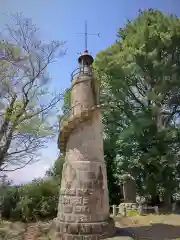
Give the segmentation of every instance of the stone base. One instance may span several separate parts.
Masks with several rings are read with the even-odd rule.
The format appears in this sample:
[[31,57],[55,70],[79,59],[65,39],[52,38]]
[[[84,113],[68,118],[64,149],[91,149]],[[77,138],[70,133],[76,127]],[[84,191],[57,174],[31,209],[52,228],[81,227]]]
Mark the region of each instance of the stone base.
[[106,221],[102,222],[80,223],[71,223],[59,221],[57,217],[55,220],[54,218],[54,225],[56,226],[56,230],[58,234],[58,239],[65,240],[92,240],[107,239],[108,237],[112,237],[115,233],[116,229],[115,227],[114,220],[110,218]]
[[117,214],[120,214],[124,216],[126,215],[126,210],[137,210],[139,205],[140,204],[134,203],[121,203],[119,206],[119,213]]

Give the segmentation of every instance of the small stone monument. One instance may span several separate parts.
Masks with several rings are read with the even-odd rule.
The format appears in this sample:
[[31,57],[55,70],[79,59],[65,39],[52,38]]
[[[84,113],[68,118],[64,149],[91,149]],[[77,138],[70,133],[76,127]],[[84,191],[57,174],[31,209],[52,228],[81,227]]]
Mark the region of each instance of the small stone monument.
[[121,215],[125,215],[127,209],[130,210],[137,209],[136,196],[136,182],[134,178],[129,174],[125,174],[121,177],[123,184],[123,189],[124,203],[121,203],[119,207],[119,212]]
[[123,190],[124,202],[127,203],[135,203],[136,201],[136,183],[135,179],[130,175],[128,174],[123,176],[124,177],[123,182]]

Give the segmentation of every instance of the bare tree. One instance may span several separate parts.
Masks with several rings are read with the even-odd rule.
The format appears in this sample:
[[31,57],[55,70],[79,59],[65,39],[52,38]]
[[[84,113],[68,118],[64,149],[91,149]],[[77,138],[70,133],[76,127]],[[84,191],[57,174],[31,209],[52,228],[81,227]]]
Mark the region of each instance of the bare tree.
[[35,25],[32,24],[30,19],[23,18],[22,14],[17,14],[13,17],[15,25],[13,26],[6,25],[5,37],[0,42],[0,96],[0,171],[13,171],[21,168],[33,161],[37,161],[39,158],[39,149],[47,146],[48,140],[52,138],[55,134],[56,125],[52,116],[56,116],[57,112],[56,106],[62,97],[62,93],[54,94],[48,91],[49,83],[50,78],[47,71],[49,65],[60,56],[65,54],[64,46],[65,42],[53,41],[47,44],[37,39],[38,30]]

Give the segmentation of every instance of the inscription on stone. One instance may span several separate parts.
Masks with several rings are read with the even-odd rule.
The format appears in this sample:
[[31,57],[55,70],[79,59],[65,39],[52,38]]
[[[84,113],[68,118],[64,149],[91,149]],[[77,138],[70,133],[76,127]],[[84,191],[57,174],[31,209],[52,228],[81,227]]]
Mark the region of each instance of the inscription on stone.
[[74,196],[76,197],[68,196],[64,196],[62,199],[62,204],[70,204],[81,205],[82,203],[82,197],[78,197]]
[[76,234],[76,233],[81,234],[101,234],[105,232],[108,225],[108,224],[104,222],[102,223],[90,223],[92,224],[86,223],[60,223],[60,228],[63,233]]
[[76,195],[76,190],[74,189],[61,189],[60,192],[61,195],[67,195],[65,194],[70,195]]
[[87,197],[83,197],[75,196],[71,197],[73,196],[61,196],[60,200],[61,204],[66,205],[72,205],[70,204],[77,205],[88,205],[89,203],[89,198]]
[[80,232],[83,233],[91,233],[91,225],[87,225],[83,224],[80,226]]
[[85,197],[84,196],[82,204],[84,205],[88,205],[89,203],[89,198]]
[[90,211],[89,207],[85,206],[75,206],[74,213],[90,213]]
[[78,196],[82,196],[86,194],[89,194],[87,195],[91,194],[92,190],[91,190],[87,188],[83,188],[79,189],[81,188],[77,189],[69,189],[65,188],[67,189],[61,189],[60,192],[61,195],[67,195],[76,196],[74,195]]
[[93,221],[92,222],[96,220],[97,221],[101,221],[105,220],[105,217],[100,215],[86,215],[80,214],[80,213],[76,215],[70,213],[65,215],[63,214],[61,214],[58,216],[60,221],[67,222],[89,222]]
[[93,235],[95,236],[91,235],[84,236],[80,235],[68,235],[66,234],[64,239],[71,240],[97,240],[101,239],[99,235]]

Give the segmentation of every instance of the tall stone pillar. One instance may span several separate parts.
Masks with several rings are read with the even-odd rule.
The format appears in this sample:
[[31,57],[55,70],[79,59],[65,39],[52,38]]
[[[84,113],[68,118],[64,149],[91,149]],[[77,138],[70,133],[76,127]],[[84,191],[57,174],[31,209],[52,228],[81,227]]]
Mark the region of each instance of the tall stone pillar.
[[113,232],[113,222],[109,217],[109,204],[106,167],[104,159],[103,140],[103,126],[101,116],[100,107],[98,104],[98,88],[92,72],[92,67],[93,59],[86,50],[79,58],[79,62],[80,68],[73,72],[72,77],[71,106],[71,115],[66,122],[62,122],[61,125],[59,140],[59,147],[61,151],[65,153],[65,161],[63,169],[59,199],[58,214],[56,221],[58,227],[61,235],[61,239],[92,240],[106,238],[109,234]]

